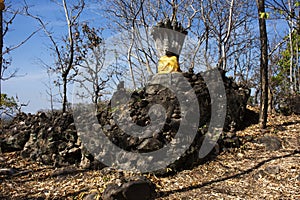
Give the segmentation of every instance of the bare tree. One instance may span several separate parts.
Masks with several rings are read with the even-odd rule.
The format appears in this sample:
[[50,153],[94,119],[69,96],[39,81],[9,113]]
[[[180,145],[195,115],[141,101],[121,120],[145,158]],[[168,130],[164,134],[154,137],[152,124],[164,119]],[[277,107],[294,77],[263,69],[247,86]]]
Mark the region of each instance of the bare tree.
[[280,46],[286,43],[286,47],[289,54],[289,59],[288,63],[289,71],[286,75],[289,79],[288,81],[290,88],[288,88],[289,92],[288,93],[294,94],[300,91],[300,77],[299,54],[299,48],[296,47],[299,45],[300,29],[300,5],[299,1],[293,0],[274,0],[272,1],[266,1],[266,6],[274,12],[272,14],[276,16],[279,20],[284,19],[288,26],[288,37],[283,39],[279,44]]
[[[226,70],[232,70],[233,66],[227,67],[230,60],[232,65],[234,64],[236,54],[251,40],[244,36],[249,33],[249,29],[244,30],[245,26],[250,26],[254,11],[251,1],[232,0],[228,1],[218,1],[206,0],[204,1],[200,1],[201,15],[201,19],[203,22],[205,29],[205,50],[204,54],[206,62],[206,66],[210,66],[207,59],[211,53],[215,58],[215,62],[218,63],[218,67],[222,68]],[[217,49],[217,52],[209,49],[210,45],[213,49]]]
[[[120,58],[123,62],[127,62],[133,87],[135,88],[140,84],[142,85],[147,79],[147,77],[157,71],[157,66],[158,56],[150,33],[151,27],[164,19],[169,18],[174,22],[175,21],[184,25],[187,29],[191,27],[194,22],[193,20],[199,12],[196,8],[195,1],[183,1],[173,0],[169,1],[157,0],[159,1],[152,0],[148,1],[142,0],[135,0],[131,1],[127,0],[113,0],[103,5],[107,14],[108,20],[111,21],[114,26],[109,26],[118,32],[122,32],[127,38],[127,40],[122,39],[121,44],[126,47],[126,51],[123,50],[118,52]],[[200,46],[199,44],[192,49],[193,51],[189,53],[189,58],[195,58],[195,53],[199,52]],[[199,38],[199,43],[201,44],[203,40]]]
[[[8,80],[17,76],[18,69],[15,69],[9,72],[8,71],[9,68],[11,63],[11,59],[8,55],[10,52],[20,47],[32,38],[40,29],[35,30],[21,41],[20,41],[16,44],[12,44],[12,46],[8,46],[3,49],[3,41],[5,40],[5,36],[9,33],[10,25],[13,24],[13,23],[17,16],[22,14],[24,8],[15,8],[10,4],[5,5],[4,0],[0,1],[0,97],[2,93],[2,81],[4,81]],[[0,104],[2,104],[1,100]],[[5,13],[5,15],[2,14]]]
[[76,44],[76,51],[78,51],[80,56],[78,56],[76,62],[80,67],[80,71],[79,76],[76,81],[80,83],[80,87],[85,89],[79,94],[75,94],[83,98],[90,98],[95,105],[99,106],[100,101],[105,89],[106,85],[115,72],[111,69],[107,66],[105,64],[106,49],[104,41],[102,38],[101,30],[89,27],[88,24],[83,24],[82,30],[77,33],[82,32],[82,34],[78,35],[80,43]]
[[2,70],[3,66],[3,11],[5,7],[4,2],[5,1],[1,1],[0,4],[1,8],[0,9],[0,105],[2,105],[2,86],[1,82],[2,84],[3,68]]
[[48,78],[47,82],[45,82],[43,83],[47,89],[45,91],[48,97],[48,99],[47,99],[50,103],[50,109],[53,114],[54,110],[55,103],[61,103],[60,99],[56,97],[60,95],[59,94],[55,92],[54,88],[53,87],[53,83],[52,72],[48,69],[50,68],[46,69],[47,71]]
[[[136,63],[143,63],[146,69],[149,74],[154,74],[150,66],[153,61],[153,47],[150,43],[149,39],[148,28],[147,23],[148,25],[147,17],[148,13],[145,13],[146,6],[146,1],[142,0],[127,1],[119,0],[113,0],[115,1],[110,1],[110,3],[106,10],[107,12],[111,14],[110,19],[112,21],[116,24],[115,29],[124,33],[125,33],[128,39],[122,41],[125,42],[124,46],[127,46],[126,59],[129,69],[130,75],[132,82],[134,88],[137,88],[137,85],[135,76],[135,72],[139,72],[140,77],[142,77],[143,69],[142,71],[140,67],[136,68]],[[125,56],[123,52],[118,52],[120,56]]]
[[66,112],[68,104],[67,95],[67,89],[68,83],[75,79],[77,74],[77,70],[75,64],[75,47],[77,38],[75,37],[76,33],[75,28],[78,24],[78,20],[84,9],[85,5],[84,0],[79,0],[75,3],[71,5],[67,5],[66,0],[62,0],[61,4],[57,3],[58,5],[62,6],[64,10],[65,18],[67,25],[67,32],[62,41],[64,43],[60,47],[60,41],[56,40],[52,32],[49,31],[46,24],[41,18],[30,13],[27,3],[25,9],[27,15],[33,18],[37,21],[52,44],[52,48],[56,60],[55,63],[55,67],[53,70],[58,73],[59,73],[61,80],[56,83],[62,86],[62,108],[63,112]]
[[293,18],[293,15],[295,15],[295,9],[294,4],[296,3],[292,0],[288,0],[287,2],[288,8],[288,13],[292,13],[287,16],[287,19],[289,27],[289,34],[288,32],[290,51],[290,61],[289,65],[290,73],[290,80],[289,78],[290,86],[290,90],[293,94],[294,93],[296,89],[296,85],[294,82],[294,81],[296,77],[294,76],[295,62],[297,59],[296,55],[294,54],[297,54],[298,50],[297,49],[295,53],[294,50],[294,33],[295,27],[294,29],[295,23],[294,25],[295,21]]

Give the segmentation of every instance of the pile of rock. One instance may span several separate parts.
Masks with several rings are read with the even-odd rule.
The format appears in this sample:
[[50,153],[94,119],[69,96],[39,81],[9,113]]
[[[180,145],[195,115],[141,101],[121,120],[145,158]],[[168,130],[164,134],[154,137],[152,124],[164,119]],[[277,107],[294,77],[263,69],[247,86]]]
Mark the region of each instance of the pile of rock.
[[[136,91],[131,94],[121,87],[114,95],[108,109],[99,113],[98,118],[104,133],[114,144],[129,152],[147,153],[156,151],[173,143],[181,127],[181,133],[187,136],[181,138],[177,138],[174,147],[165,152],[161,152],[160,159],[151,161],[148,165],[159,166],[159,162],[168,163],[169,159],[176,151],[180,152],[180,156],[173,160],[164,170],[169,169],[175,171],[192,167],[195,163],[199,162],[199,151],[211,122],[212,111],[211,93],[216,91],[210,91],[205,80],[207,81],[207,77],[214,77],[208,73],[216,73],[212,71],[209,71],[204,73],[160,74],[155,75],[148,86],[139,91]],[[243,126],[243,117],[245,116],[246,106],[250,93],[249,89],[244,88],[234,83],[232,79],[226,77],[224,71],[219,70],[222,80],[222,85],[224,84],[226,96],[226,103],[221,106],[227,106],[227,112],[225,116],[224,131],[233,131]],[[182,108],[182,100],[175,96],[180,93],[185,94],[187,100],[190,89],[194,92],[198,101],[200,114],[195,136],[191,134],[193,127],[189,122],[192,121],[194,116],[198,116],[193,109],[195,106],[191,105],[187,108]],[[116,155],[114,159],[120,159],[114,164],[118,165],[127,164],[128,169],[143,161],[131,154],[125,154],[114,149]],[[233,145],[239,145],[239,140],[234,133],[229,134],[223,133],[215,147],[218,148]],[[164,81],[174,85],[179,92],[155,83]],[[90,149],[103,149],[100,143],[93,141],[93,144],[89,143]],[[210,88],[216,87],[218,80],[210,79],[211,83]],[[192,89],[183,84],[184,80],[187,80]],[[101,151],[101,156],[109,154],[109,150],[105,152]],[[97,133],[87,136],[88,138],[95,137]],[[154,128],[149,125],[152,123],[157,124]],[[187,142],[191,147],[186,148]],[[166,159],[161,158],[162,154]],[[191,141],[189,137],[194,137]],[[124,160],[124,164],[119,160]],[[134,123],[130,123],[131,119]]]
[[[86,167],[90,167],[92,163],[97,163],[94,157],[103,162],[102,158],[111,160],[114,165],[130,163],[129,166],[139,163],[138,154],[145,154],[157,151],[170,144],[175,145],[176,148],[172,148],[161,154],[160,160],[152,159],[151,164],[160,166],[160,162],[167,162],[164,158],[168,158],[177,153],[181,155],[164,168],[163,173],[168,169],[175,171],[192,167],[199,159],[199,152],[202,142],[210,124],[212,114],[212,93],[209,89],[207,79],[212,71],[203,73],[157,74],[149,85],[141,90],[130,93],[120,86],[106,109],[102,109],[96,115],[88,110],[76,116],[76,110],[72,113],[57,113],[48,114],[41,112],[34,115],[21,113],[15,117],[12,123],[3,128],[3,132],[0,136],[0,147],[2,152],[15,151],[21,151],[21,155],[46,164],[60,166],[75,164],[79,164]],[[243,118],[245,114],[247,101],[250,94],[249,90],[234,83],[232,79],[226,77],[224,71],[219,70],[222,84],[225,88],[227,103],[227,111],[223,130],[232,131],[243,126]],[[106,146],[105,138],[101,137],[100,132],[104,133],[109,140],[121,149],[134,153],[129,157],[124,156],[124,152],[111,155],[114,151]],[[238,144],[238,138],[233,134],[222,134],[219,145]],[[182,97],[187,100],[192,99],[194,94],[199,106],[199,110],[195,109],[193,105],[182,107]],[[176,85],[176,91],[159,84],[155,84],[155,80]],[[212,79],[210,83],[210,88],[216,87],[213,82],[219,82]],[[180,131],[185,137],[176,138]],[[77,126],[81,122],[87,126]],[[176,94],[183,94],[180,99]],[[88,144],[87,151],[83,146]],[[179,144],[190,144],[183,147]],[[196,135],[189,135],[194,131]],[[196,119],[197,125],[193,124]],[[183,82],[187,81],[188,85]]]
[[63,166],[73,164],[80,163],[82,158],[82,153],[81,144],[77,134],[72,114],[70,113],[63,113],[59,112],[49,113],[40,112],[35,115],[22,113],[21,113],[16,116],[11,123],[4,128],[0,141],[0,147],[2,152],[21,151],[21,155],[26,158],[31,158],[31,159],[48,165]]

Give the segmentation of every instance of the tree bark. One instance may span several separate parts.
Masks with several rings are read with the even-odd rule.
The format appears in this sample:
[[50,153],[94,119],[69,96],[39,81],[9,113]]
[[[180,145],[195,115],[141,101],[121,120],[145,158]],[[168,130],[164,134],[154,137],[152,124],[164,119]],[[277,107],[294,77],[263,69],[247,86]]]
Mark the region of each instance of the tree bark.
[[275,113],[274,100],[274,95],[270,87],[269,86],[268,93],[268,111],[270,114],[274,114]]
[[260,92],[260,89],[258,89],[260,88],[256,89],[254,97],[254,105],[256,105],[257,107],[258,103],[258,96]]
[[2,103],[2,97],[1,99],[2,91],[2,79],[3,73],[2,75],[3,62],[2,64],[3,58],[3,13],[1,9],[0,11],[0,106]]
[[261,48],[260,69],[261,92],[260,113],[259,120],[260,126],[262,129],[266,128],[267,123],[268,111],[268,40],[266,26],[266,17],[263,17],[262,13],[265,13],[265,1],[263,0],[257,0],[258,13],[259,19],[259,24],[260,38]]
[[65,75],[63,78],[63,97],[62,101],[63,99],[62,106],[62,110],[64,114],[67,110],[67,102],[68,104],[67,95],[67,78]]
[[294,58],[293,42],[293,37],[291,27],[289,31],[290,52],[290,67],[289,71],[290,73],[290,77],[289,75],[290,79],[289,81],[290,83],[290,90],[293,95],[294,93],[294,89],[293,78],[293,74]]

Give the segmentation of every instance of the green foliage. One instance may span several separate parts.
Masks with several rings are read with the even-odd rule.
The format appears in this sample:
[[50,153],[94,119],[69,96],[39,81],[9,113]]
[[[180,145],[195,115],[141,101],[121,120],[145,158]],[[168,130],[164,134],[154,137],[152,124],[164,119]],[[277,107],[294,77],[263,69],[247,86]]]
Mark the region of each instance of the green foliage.
[[[299,69],[298,63],[300,59],[300,34],[295,30],[292,34],[292,53],[291,50],[291,44],[288,39],[284,48],[280,53],[278,59],[276,63],[273,67],[273,72],[270,81],[271,87],[273,90],[274,96],[276,97],[275,102],[279,103],[283,101],[292,94],[296,93],[299,89],[295,83],[299,83],[300,78],[297,74]],[[291,77],[290,71],[291,65],[291,61],[292,63],[293,77]],[[291,59],[293,53],[293,61]]]
[[12,108],[18,107],[17,106],[17,104],[14,98],[15,97],[8,97],[7,94],[1,94],[1,100],[0,104],[1,108],[0,106],[1,109],[5,107]]
[[15,97],[8,97],[7,94],[1,94],[0,108],[0,112],[1,116],[3,114],[12,115],[14,114],[16,109],[17,109],[18,105],[15,99],[13,98]]
[[[289,72],[291,61],[291,53],[290,42],[288,42],[286,48],[286,49],[281,52],[281,57],[278,63],[277,63],[280,68],[280,70],[278,74],[274,79],[282,82],[285,78],[289,77]],[[293,51],[294,59],[293,61],[294,65],[296,64],[296,60],[300,59],[296,57],[296,56],[300,50],[300,36],[295,30],[292,34],[292,39]],[[293,66],[296,68],[298,66]]]

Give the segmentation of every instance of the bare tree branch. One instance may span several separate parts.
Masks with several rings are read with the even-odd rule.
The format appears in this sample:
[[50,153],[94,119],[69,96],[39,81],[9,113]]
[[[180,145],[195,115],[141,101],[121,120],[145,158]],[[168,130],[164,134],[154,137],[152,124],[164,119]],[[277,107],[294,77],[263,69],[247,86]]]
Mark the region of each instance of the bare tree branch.
[[26,38],[18,44],[12,47],[7,48],[4,52],[3,50],[3,54],[2,52],[3,55],[9,53],[9,52],[14,50],[20,47],[33,37],[35,34],[41,30],[42,30],[42,27],[38,29],[33,32]]

